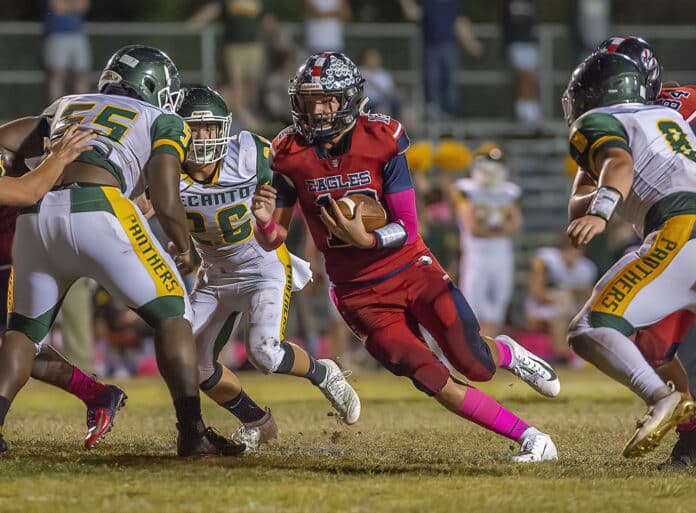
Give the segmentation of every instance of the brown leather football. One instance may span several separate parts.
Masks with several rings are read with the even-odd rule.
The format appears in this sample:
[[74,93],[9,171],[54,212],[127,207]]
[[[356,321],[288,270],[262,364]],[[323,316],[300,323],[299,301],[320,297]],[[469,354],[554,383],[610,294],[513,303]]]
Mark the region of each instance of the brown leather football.
[[354,216],[355,208],[361,203],[364,205],[362,209],[362,218],[365,229],[369,232],[379,228],[387,224],[387,215],[385,210],[380,203],[372,197],[368,195],[358,193],[345,196],[337,200],[338,206],[344,216],[348,219],[352,219]]

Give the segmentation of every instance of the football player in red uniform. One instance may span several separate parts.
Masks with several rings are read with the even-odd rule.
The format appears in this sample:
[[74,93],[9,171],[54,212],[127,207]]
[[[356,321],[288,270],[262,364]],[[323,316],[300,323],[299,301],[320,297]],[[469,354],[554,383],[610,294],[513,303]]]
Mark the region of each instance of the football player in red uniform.
[[[529,462],[556,459],[556,449],[550,437],[525,423],[483,392],[454,378],[427,346],[418,325],[428,329],[454,367],[472,381],[489,381],[499,366],[508,369],[544,395],[554,397],[561,388],[552,367],[503,335],[491,340],[481,337],[477,320],[462,295],[422,241],[418,233],[414,190],[404,152],[410,143],[401,124],[385,115],[361,113],[367,99],[363,94],[363,80],[356,66],[342,53],[323,53],[310,56],[294,77],[289,90],[294,124],[275,137],[271,151],[272,167],[276,173],[272,186],[263,186],[255,195],[252,210],[256,218],[256,237],[267,251],[285,241],[294,203],[298,201],[317,247],[325,256],[327,272],[333,284],[335,303],[348,325],[361,337],[370,353],[393,374],[410,378],[418,389],[431,396],[454,413],[521,444],[521,449],[514,461]],[[382,203],[388,214],[388,225],[368,233],[361,220],[362,204],[358,205],[352,221],[341,215],[335,200],[352,193],[369,194]]]

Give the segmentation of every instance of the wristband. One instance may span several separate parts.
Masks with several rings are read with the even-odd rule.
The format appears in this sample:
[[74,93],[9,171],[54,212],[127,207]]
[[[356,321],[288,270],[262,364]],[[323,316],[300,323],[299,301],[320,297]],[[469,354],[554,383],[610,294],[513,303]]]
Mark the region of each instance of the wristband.
[[265,227],[257,224],[257,225],[259,229],[262,233],[269,234],[275,231],[277,226],[275,221],[272,217],[270,221]]
[[597,191],[595,196],[590,204],[586,214],[600,217],[608,222],[611,218],[622,199],[621,193],[613,187],[601,186]]
[[403,246],[407,240],[408,234],[406,228],[401,224],[397,222],[393,222],[373,231],[375,238],[375,244],[373,247],[380,249],[381,248],[398,248]]

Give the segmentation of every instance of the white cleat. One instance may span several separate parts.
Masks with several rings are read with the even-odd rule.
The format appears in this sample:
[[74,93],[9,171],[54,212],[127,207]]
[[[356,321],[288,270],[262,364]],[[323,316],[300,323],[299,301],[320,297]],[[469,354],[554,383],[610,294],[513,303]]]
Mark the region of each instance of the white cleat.
[[337,411],[343,422],[349,425],[356,423],[360,417],[361,409],[360,399],[355,391],[345,378],[350,373],[344,373],[335,362],[329,359],[322,359],[317,361],[328,369],[324,380],[318,386]]
[[547,397],[556,397],[560,391],[560,382],[553,368],[545,361],[524,348],[510,337],[506,335],[499,335],[494,339],[509,347],[512,354],[512,360],[510,365],[507,369],[530,386],[539,393]]
[[558,460],[557,450],[550,436],[537,430],[536,428],[530,427],[525,431],[521,440],[521,447],[518,454],[511,459],[515,462],[522,463],[532,463],[553,460]]

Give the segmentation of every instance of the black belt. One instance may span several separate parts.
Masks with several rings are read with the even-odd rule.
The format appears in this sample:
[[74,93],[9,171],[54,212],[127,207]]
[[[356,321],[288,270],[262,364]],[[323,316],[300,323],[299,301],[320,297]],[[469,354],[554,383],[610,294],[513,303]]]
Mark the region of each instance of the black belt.
[[113,185],[100,183],[86,182],[71,182],[69,183],[64,183],[53,187],[50,191],[56,191],[72,189],[82,187],[118,187]]

